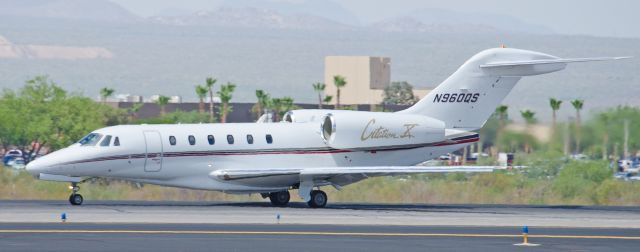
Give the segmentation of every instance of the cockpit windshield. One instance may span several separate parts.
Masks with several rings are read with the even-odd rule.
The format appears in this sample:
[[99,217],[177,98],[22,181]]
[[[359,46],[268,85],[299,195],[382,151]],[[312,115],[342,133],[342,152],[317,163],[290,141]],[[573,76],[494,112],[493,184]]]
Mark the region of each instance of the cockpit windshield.
[[95,133],[91,133],[81,139],[78,143],[82,146],[92,146],[96,145],[101,138],[102,138],[102,134]]

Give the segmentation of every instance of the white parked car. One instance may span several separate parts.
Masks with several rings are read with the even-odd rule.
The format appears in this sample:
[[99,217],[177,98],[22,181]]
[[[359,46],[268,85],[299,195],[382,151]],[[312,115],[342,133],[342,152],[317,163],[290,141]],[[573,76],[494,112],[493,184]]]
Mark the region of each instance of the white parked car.
[[14,169],[20,170],[21,169],[25,169],[26,165],[26,163],[24,159],[22,158],[15,158],[7,163],[8,166]]

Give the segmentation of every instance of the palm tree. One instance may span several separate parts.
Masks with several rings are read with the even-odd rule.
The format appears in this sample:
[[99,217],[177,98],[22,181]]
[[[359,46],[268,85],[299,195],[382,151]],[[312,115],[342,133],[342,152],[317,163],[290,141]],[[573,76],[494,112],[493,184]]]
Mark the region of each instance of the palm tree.
[[500,141],[501,137],[500,136],[506,124],[506,122],[508,118],[508,106],[506,105],[501,105],[496,108],[495,113],[498,117],[499,122],[499,126],[497,131],[496,134],[495,148],[497,153],[500,153]]
[[525,111],[521,111],[521,115],[525,121],[528,127],[536,122],[535,114],[536,113],[530,110],[523,110]]
[[318,82],[313,84],[312,85],[314,89],[315,92],[316,90],[318,97],[318,108],[321,109],[323,104],[322,96],[326,87],[326,85],[327,84]]
[[340,89],[347,85],[346,78],[340,75],[337,75],[333,77],[334,84],[336,87],[336,109],[340,108],[341,104],[340,103]]
[[284,114],[292,109],[294,105],[294,101],[293,98],[287,96],[280,99],[282,100],[281,115],[279,116],[283,116]]
[[266,92],[262,90],[257,90],[256,89],[255,94],[257,98],[257,102],[252,109],[252,110],[256,116],[256,118],[260,118],[260,117],[264,112],[264,111],[268,106],[268,104],[270,99],[270,95]]
[[562,101],[554,98],[550,98],[549,101],[550,106],[552,110],[552,129],[555,130],[557,123],[557,111],[559,110],[562,103]]
[[274,121],[278,121],[283,117],[285,113],[292,109],[294,106],[294,102],[293,98],[289,97],[284,97],[280,98],[272,98],[269,104],[270,107],[274,114]]
[[106,104],[106,101],[108,97],[112,96],[115,91],[116,90],[109,88],[105,87],[100,90],[101,102],[104,104]]
[[324,103],[328,105],[329,104],[331,103],[333,96],[327,95],[326,95],[323,100]]
[[[529,134],[531,131],[531,125],[535,123],[536,121],[535,114],[536,113],[530,110],[523,110],[525,111],[521,111],[521,115],[525,121],[526,125],[526,130]],[[530,144],[528,138],[526,138],[525,141],[525,152],[529,154],[531,149]]]
[[232,99],[232,95],[235,90],[236,85],[228,81],[226,85],[221,85],[220,91],[217,92],[220,98],[222,105],[222,107],[220,111],[221,117],[221,121],[222,123],[226,123],[226,118],[228,114],[232,111],[232,107],[229,104],[230,100]]
[[501,105],[496,108],[496,113],[498,116],[500,129],[504,128],[505,125],[508,118],[508,106],[506,105]]
[[205,84],[209,94],[209,106],[210,122],[213,123],[214,121],[214,113],[213,94],[213,87],[214,85],[217,81],[217,79],[211,77],[207,77],[209,78],[206,78],[206,82]]
[[608,159],[608,155],[609,129],[611,121],[611,116],[605,113],[603,113],[599,115],[599,120],[602,125],[601,126],[603,129],[603,136],[602,153],[602,157],[603,161]]
[[208,91],[207,87],[199,85],[198,84],[195,88],[196,93],[199,99],[199,113],[204,113],[205,109],[204,102],[204,100],[206,96]]
[[165,106],[169,103],[170,97],[162,95],[160,95],[156,101],[156,105],[157,103],[160,107],[160,115],[163,116],[166,114]]
[[269,105],[271,110],[273,111],[274,115],[273,121],[275,122],[279,121],[280,115],[281,109],[282,111],[283,103],[282,98],[272,98]]
[[130,107],[127,110],[127,111],[129,115],[129,121],[132,122],[137,118],[137,114],[139,111],[144,105],[144,103],[142,102],[139,102],[135,103]]
[[576,149],[575,153],[578,154],[580,153],[581,135],[581,119],[580,112],[583,107],[585,101],[578,99],[571,101],[571,103],[576,111],[576,123],[575,127],[576,137]]

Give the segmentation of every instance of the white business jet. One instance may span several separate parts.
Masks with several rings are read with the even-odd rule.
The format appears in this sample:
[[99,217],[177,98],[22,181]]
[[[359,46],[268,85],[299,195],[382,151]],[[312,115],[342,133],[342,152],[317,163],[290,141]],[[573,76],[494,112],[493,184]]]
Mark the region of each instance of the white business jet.
[[220,191],[228,193],[260,193],[264,198],[269,197],[274,206],[286,206],[290,199],[289,190],[297,189],[299,196],[313,208],[325,207],[328,196],[319,189],[324,186],[341,187],[371,177],[418,173],[471,172],[490,172],[497,168],[488,166],[453,166],[435,167],[415,166],[420,163],[457,150],[479,140],[479,135],[475,131],[481,127],[521,77],[549,73],[564,69],[567,63],[619,59],[623,57],[564,59],[537,52],[506,48],[484,50],[468,60],[452,75],[416,104],[408,109],[393,113],[332,110],[294,110],[287,113],[281,123],[180,124],[176,125],[122,125],[99,129],[82,138],[79,142],[30,162],[26,169],[39,179],[71,183],[73,191],[69,198],[70,204],[79,205],[84,201],[77,185],[89,178],[102,177],[175,187]]

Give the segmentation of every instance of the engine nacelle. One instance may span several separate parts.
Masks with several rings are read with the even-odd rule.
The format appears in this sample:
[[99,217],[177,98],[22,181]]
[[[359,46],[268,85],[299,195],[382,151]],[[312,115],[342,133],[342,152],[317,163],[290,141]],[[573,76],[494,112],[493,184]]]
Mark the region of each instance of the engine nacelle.
[[321,122],[327,114],[331,113],[332,114],[342,114],[365,113],[369,113],[371,112],[363,111],[340,110],[318,109],[302,109],[298,110],[292,110],[287,112],[283,117],[282,121],[286,122],[299,123],[304,123],[317,121]]
[[439,120],[425,116],[405,114],[374,112],[361,112],[359,113],[340,113],[334,114],[330,113],[325,115],[321,122],[321,134],[326,143],[332,148],[341,149],[379,149],[423,145],[443,141],[445,140],[445,123]]
[[286,122],[297,123],[305,122],[320,121],[324,116],[333,110],[315,109],[302,109],[300,110],[292,110],[287,112],[283,117],[282,121]]

